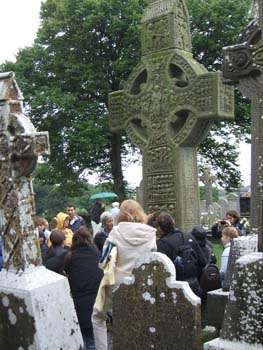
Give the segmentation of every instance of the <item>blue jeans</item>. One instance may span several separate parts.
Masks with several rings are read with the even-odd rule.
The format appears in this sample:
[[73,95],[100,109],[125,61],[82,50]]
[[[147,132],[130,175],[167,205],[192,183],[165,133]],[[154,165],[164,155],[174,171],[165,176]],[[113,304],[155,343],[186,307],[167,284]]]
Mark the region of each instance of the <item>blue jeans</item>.
[[93,336],[87,336],[85,340],[86,348],[86,350],[96,350],[94,338]]
[[84,347],[85,350],[96,350],[94,337],[92,327],[91,329],[87,329],[87,328],[85,329],[81,329],[82,337],[83,337]]

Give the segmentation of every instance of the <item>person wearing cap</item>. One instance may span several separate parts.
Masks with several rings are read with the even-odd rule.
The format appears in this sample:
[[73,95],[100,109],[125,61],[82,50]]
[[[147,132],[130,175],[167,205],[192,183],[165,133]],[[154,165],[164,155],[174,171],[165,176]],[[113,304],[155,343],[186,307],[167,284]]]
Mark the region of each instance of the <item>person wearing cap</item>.
[[193,235],[199,245],[202,252],[206,258],[209,263],[211,263],[216,264],[217,260],[217,259],[213,250],[213,244],[207,238],[207,230],[200,226],[195,226],[190,233]]

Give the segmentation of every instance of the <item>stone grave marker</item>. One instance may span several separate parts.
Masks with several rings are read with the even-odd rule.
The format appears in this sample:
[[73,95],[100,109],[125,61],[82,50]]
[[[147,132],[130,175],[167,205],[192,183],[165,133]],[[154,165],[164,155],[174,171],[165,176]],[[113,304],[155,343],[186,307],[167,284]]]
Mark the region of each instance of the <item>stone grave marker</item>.
[[153,349],[164,350],[201,350],[201,342],[200,307],[200,300],[191,290],[187,282],[180,282],[175,280],[175,268],[173,264],[166,255],[159,253],[148,253],[138,259],[133,270],[133,277],[125,278],[122,283],[113,294],[113,313],[114,317],[113,334],[113,350]]
[[217,218],[215,215],[214,210],[214,209],[213,205],[210,205],[208,209],[207,219],[208,223],[208,226],[211,227],[215,222]]
[[245,255],[257,252],[258,248],[258,236],[256,235],[249,235],[247,236],[242,236],[238,238],[233,239],[231,243],[230,253],[228,263],[227,270],[224,281],[223,288],[224,292],[229,290],[236,263],[237,260],[241,257]]
[[212,204],[214,216],[215,220],[222,218],[222,208],[218,203],[214,203]]
[[206,200],[201,200],[200,203],[200,212],[202,213],[206,213],[207,211],[206,204]]
[[229,208],[229,210],[235,210],[239,215],[240,211],[240,202],[239,195],[238,195],[234,193],[230,193],[227,197]]
[[222,199],[219,199],[218,203],[221,207],[222,209],[222,219],[226,218],[226,214],[229,209],[229,205],[228,201],[224,198],[220,198]]
[[213,326],[217,328],[221,328],[223,322],[225,309],[229,296],[229,291],[234,272],[236,265],[236,261],[241,257],[251,253],[257,252],[257,245],[258,239],[257,235],[249,235],[243,236],[233,239],[231,246],[228,264],[226,273],[222,288],[208,293],[207,296],[208,323],[208,324]]
[[263,200],[262,196],[263,192],[263,168],[262,164],[263,148],[262,136],[263,128],[263,74],[262,48],[263,40],[263,0],[253,0],[251,3],[250,18],[251,20],[247,28],[241,37],[241,44],[226,48],[224,55],[224,73],[225,77],[235,81],[243,94],[251,99],[252,103],[252,169],[251,173],[252,195],[252,209],[251,214],[252,228],[258,235],[258,253],[249,254],[242,257],[236,261],[236,265],[230,287],[229,297],[225,313],[223,325],[220,337],[204,345],[204,350],[228,350],[232,349],[245,350],[263,350],[263,344],[263,244],[262,240],[263,230]]
[[263,307],[262,303],[263,285],[263,253],[253,253],[242,257],[236,261],[236,267],[234,273],[224,316],[224,320],[222,329],[220,333],[220,337],[204,344],[204,350],[263,350]]
[[31,178],[31,174],[36,164],[38,155],[49,153],[48,133],[44,132],[38,133],[28,118],[23,114],[22,95],[15,80],[14,73],[0,73],[0,164],[1,168],[0,177],[0,231],[3,238],[3,245],[4,267],[0,273],[0,350],[20,350],[24,349],[37,350],[82,350],[82,339],[67,279],[42,267],[39,244],[34,233],[34,227],[32,217],[34,213],[34,199]]
[[205,165],[203,174],[204,175],[200,176],[200,180],[204,183],[205,187],[206,208],[206,212],[207,211],[210,204],[211,205],[213,202],[213,198],[212,185],[216,180],[216,176],[212,175],[210,169],[208,165]]
[[149,0],[142,16],[142,56],[141,61],[133,71],[127,81],[123,90],[109,94],[110,128],[114,133],[125,129],[132,142],[141,149],[143,160],[143,173],[144,209],[148,212],[165,211],[170,213],[175,219],[177,227],[185,231],[189,230],[200,222],[199,188],[197,162],[197,147],[205,138],[215,120],[233,118],[233,89],[229,86],[223,85],[220,72],[208,73],[206,69],[192,58],[191,41],[188,11],[184,0]]
[[251,20],[248,26],[240,38],[240,44],[225,48],[224,57],[224,76],[229,79],[235,82],[242,94],[251,100],[252,114],[251,118],[252,122],[251,149],[251,226],[254,233],[258,233],[259,237],[259,251],[263,251],[263,243],[262,241],[263,229],[263,166],[262,162],[263,156],[263,121],[262,117],[263,113],[263,80],[262,44],[263,37],[262,34],[263,25],[262,4],[262,0],[253,0],[251,3],[250,18]]

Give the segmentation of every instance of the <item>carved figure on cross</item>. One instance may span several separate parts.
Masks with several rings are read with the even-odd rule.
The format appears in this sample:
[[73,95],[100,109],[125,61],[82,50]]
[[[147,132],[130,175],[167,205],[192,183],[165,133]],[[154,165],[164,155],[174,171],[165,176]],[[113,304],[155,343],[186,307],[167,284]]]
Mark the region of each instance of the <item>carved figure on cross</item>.
[[229,47],[224,48],[224,58],[223,73],[226,78],[235,82],[242,94],[250,99],[252,107],[251,148],[251,224],[252,232],[257,233],[259,238],[259,251],[263,251],[263,162],[263,93],[263,25],[263,0],[254,0],[251,2],[250,15],[250,21],[246,29],[242,35],[239,44]]
[[206,208],[207,212],[209,207],[213,202],[213,196],[212,189],[212,185],[216,180],[218,178],[214,175],[212,175],[210,169],[208,165],[206,164],[204,167],[203,175],[201,177],[200,175],[200,180],[204,183],[205,187]]
[[0,183],[0,215],[1,235],[3,235],[3,243],[4,267],[18,270],[22,270],[31,265],[38,266],[41,262],[41,257],[34,233],[34,227],[32,217],[34,213],[34,197],[31,180],[31,174],[35,167],[38,155],[49,154],[48,132],[36,132],[35,128],[28,118],[23,114],[22,95],[15,80],[14,73],[9,72],[7,73],[0,73],[0,164],[1,168]]

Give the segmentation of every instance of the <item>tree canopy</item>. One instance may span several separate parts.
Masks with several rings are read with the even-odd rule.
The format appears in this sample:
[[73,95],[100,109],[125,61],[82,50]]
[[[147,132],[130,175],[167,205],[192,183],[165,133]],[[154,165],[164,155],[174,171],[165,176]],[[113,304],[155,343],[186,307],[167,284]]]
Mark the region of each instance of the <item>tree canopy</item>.
[[[108,125],[108,93],[119,90],[140,58],[140,23],[143,7],[143,0],[46,0],[41,7],[41,24],[35,42],[32,47],[20,50],[15,64],[8,62],[2,66],[2,70],[14,70],[26,100],[29,115],[37,129],[49,131],[51,146],[51,154],[49,158],[47,171],[38,175],[43,184],[60,183],[68,191],[74,190],[75,186],[87,173],[96,171],[103,179],[114,181],[114,191],[124,198],[124,185],[121,164],[121,155],[124,159],[129,153],[126,136],[110,133]],[[219,70],[222,60],[222,47],[237,42],[239,34],[245,26],[249,0],[187,0],[191,20],[194,56],[210,70]],[[201,162],[208,162],[217,170],[219,181],[227,188],[235,187],[239,179],[237,168],[237,151],[234,144],[229,143],[230,137],[237,141],[250,131],[249,108],[245,100],[238,96],[235,123],[218,122],[200,148]]]

